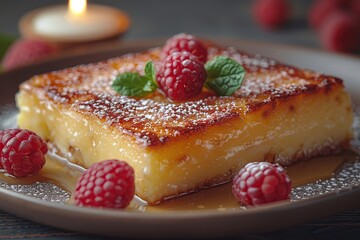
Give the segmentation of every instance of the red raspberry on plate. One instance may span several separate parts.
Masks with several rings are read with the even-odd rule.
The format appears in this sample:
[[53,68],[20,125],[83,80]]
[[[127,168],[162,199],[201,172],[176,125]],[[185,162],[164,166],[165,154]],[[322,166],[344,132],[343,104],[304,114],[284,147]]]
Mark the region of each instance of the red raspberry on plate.
[[33,132],[28,130],[20,129],[8,129],[0,132],[0,157],[2,165],[6,173],[10,174],[16,177],[23,177],[35,174],[44,166],[45,162],[44,156],[48,150],[46,143],[37,135]]
[[238,174],[234,177],[233,183],[232,190],[235,197],[242,203],[246,205],[257,205],[276,201],[289,199],[289,195],[291,191],[291,182],[290,178],[286,175],[284,169],[279,165],[266,162],[261,162],[259,163],[250,163],[240,170]]
[[169,99],[176,101],[182,101],[188,99],[197,95],[201,92],[203,85],[206,79],[206,74],[204,64],[199,61],[197,57],[187,52],[175,52],[167,57],[164,62],[161,66],[157,74],[157,80],[159,87]]
[[47,42],[38,40],[21,39],[12,44],[6,53],[3,59],[2,64],[2,68],[5,70],[9,70],[32,63],[32,62],[37,61],[57,52],[57,48],[53,45]]
[[93,165],[81,176],[77,183],[75,193],[75,204],[79,206],[101,207],[106,208],[126,208],[129,204],[134,196],[135,189],[134,176],[134,172],[133,168],[123,161],[112,159],[100,162]]
[[323,45],[326,49],[334,51],[349,52],[356,51],[360,49],[360,23],[355,16],[345,12],[341,11],[336,11],[329,16],[322,26],[320,30],[320,35],[321,41]]
[[173,36],[172,38],[168,39],[164,47],[163,48],[161,53],[162,59],[164,59],[168,56],[175,52],[188,52],[194,55],[198,58],[200,62],[205,63],[207,60],[207,50],[206,48],[201,41],[197,40],[194,36],[183,33]]
[[272,30],[277,28],[284,24],[289,19],[290,13],[290,6],[286,0],[256,0],[253,5],[252,11],[255,21],[263,27],[267,29]]

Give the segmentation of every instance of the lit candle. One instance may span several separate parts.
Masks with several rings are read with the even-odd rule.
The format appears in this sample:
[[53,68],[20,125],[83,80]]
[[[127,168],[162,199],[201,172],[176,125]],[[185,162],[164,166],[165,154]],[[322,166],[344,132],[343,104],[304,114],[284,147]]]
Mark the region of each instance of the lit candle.
[[129,19],[124,13],[114,8],[101,5],[87,4],[86,0],[69,0],[68,6],[63,5],[48,7],[34,11],[24,16],[20,24],[20,28],[24,34],[33,37],[45,38],[51,41],[66,42],[70,42],[93,41],[107,38],[118,35],[127,30],[129,26]]

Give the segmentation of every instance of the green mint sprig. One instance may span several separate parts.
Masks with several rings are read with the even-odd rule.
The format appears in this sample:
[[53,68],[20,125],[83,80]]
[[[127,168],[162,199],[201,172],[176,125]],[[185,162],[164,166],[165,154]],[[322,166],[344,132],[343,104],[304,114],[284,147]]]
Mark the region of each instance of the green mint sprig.
[[[244,68],[237,62],[230,58],[222,56],[218,56],[205,64],[205,68],[207,75],[207,79],[204,86],[213,91],[220,96],[227,96],[231,95],[241,87],[246,73]],[[139,73],[129,72],[122,73],[117,76],[112,85],[113,89],[117,92],[122,95],[137,97],[143,97],[153,92],[157,89],[156,76],[156,71],[153,62],[149,61],[145,66],[144,75],[140,75]]]
[[16,38],[12,36],[5,35],[1,33],[0,34],[0,60],[2,59],[5,54],[7,50],[14,41],[15,43]]
[[223,96],[227,96],[231,95],[237,91],[241,86],[243,82],[245,75],[245,69],[237,62],[230,58],[222,56],[218,56],[213,59],[205,64],[205,68],[207,73],[207,80],[204,86],[212,90],[218,94],[216,95]]
[[[16,41],[16,38],[12,36],[5,35],[1,33],[0,34],[0,61],[1,63],[2,59],[10,46]],[[0,74],[3,71],[2,66],[0,66]]]
[[135,72],[126,72],[118,75],[115,79],[112,84],[112,88],[121,95],[137,97],[142,97],[147,95],[153,92],[157,89],[157,84],[155,78],[155,68],[153,63],[154,62],[150,61],[146,63],[144,71],[146,75],[141,75]]

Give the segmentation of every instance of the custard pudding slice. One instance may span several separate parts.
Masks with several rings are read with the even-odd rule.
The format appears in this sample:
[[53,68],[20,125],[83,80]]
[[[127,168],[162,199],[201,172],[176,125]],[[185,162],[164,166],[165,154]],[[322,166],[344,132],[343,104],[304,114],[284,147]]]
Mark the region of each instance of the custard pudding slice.
[[353,115],[349,96],[344,89],[343,81],[337,78],[285,65],[267,58],[247,54],[231,48],[208,47],[208,60],[219,55],[228,56],[242,64],[246,71],[245,83],[233,96],[220,97],[204,89],[198,97],[184,102],[170,102],[160,92],[156,92],[145,98],[133,98],[119,95],[111,87],[113,79],[121,72],[143,72],[146,61],[153,60],[156,64],[159,60],[160,49],[152,49],[144,53],[128,54],[121,57],[94,64],[84,65],[36,76],[23,83],[17,96],[17,102],[20,112],[18,118],[19,127],[32,130],[48,141],[57,146],[58,150],[72,161],[86,167],[103,160],[116,158],[127,161],[135,170],[136,194],[151,205],[166,199],[229,181],[239,169],[249,162],[266,161],[287,165],[313,157],[340,152],[347,147],[352,137],[352,125]]

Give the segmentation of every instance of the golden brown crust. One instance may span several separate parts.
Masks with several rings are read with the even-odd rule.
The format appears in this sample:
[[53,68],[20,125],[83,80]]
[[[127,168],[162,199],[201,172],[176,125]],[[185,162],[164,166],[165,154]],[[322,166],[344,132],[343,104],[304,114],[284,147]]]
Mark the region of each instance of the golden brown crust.
[[239,51],[233,48],[208,47],[209,59],[217,55],[226,55],[241,63],[247,71],[245,81],[241,89],[232,96],[226,97],[219,97],[206,90],[196,98],[185,102],[170,102],[158,91],[146,98],[138,99],[119,95],[112,90],[111,84],[117,74],[128,71],[142,72],[146,62],[152,60],[159,65],[159,49],[152,49],[144,53],[128,54],[121,57],[94,64],[84,65],[36,76],[21,85],[21,90],[34,92],[41,101],[49,101],[63,108],[68,108],[92,118],[97,118],[105,124],[116,128],[121,132],[135,139],[137,143],[147,146],[159,146],[171,141],[202,131],[216,124],[223,123],[236,118],[240,118],[251,112],[263,110],[263,117],[267,116],[280,102],[302,94],[325,94],[335,87],[343,87],[342,80],[310,71],[302,70],[279,63],[271,59],[256,55],[250,55]]

